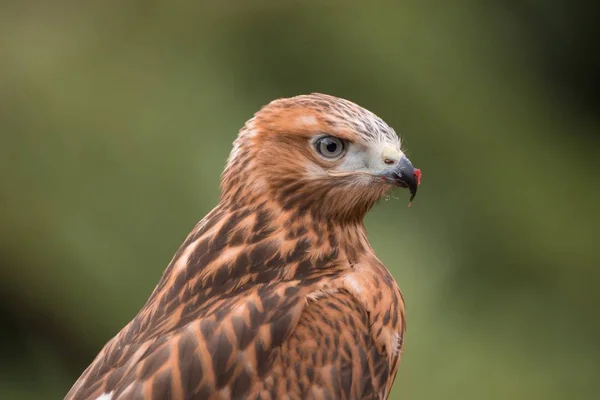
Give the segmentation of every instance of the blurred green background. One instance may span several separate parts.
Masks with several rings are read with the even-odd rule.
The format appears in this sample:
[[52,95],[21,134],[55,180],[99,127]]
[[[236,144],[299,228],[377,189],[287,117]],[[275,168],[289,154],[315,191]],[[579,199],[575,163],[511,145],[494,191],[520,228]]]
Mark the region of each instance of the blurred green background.
[[217,203],[219,177],[238,129],[259,108],[274,98],[318,91],[350,99],[378,114],[403,136],[412,161],[423,170],[424,180],[413,208],[406,209],[408,194],[400,192],[371,211],[367,223],[373,246],[399,282],[408,306],[408,328],[404,355],[392,399],[595,399],[600,397],[600,244],[595,238],[599,228],[599,94],[592,84],[599,75],[598,51],[591,47],[599,27],[591,11],[566,1],[452,2],[420,2],[256,1],[252,2],[112,1],[2,1],[0,5],[0,399],[61,399],[104,344],[138,312],[189,229]]

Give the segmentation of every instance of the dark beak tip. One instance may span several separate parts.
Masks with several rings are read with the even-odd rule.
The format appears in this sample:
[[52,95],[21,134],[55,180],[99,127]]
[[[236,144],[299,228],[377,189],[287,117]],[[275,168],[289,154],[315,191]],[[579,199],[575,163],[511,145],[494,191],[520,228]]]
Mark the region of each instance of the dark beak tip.
[[392,183],[397,186],[409,189],[410,194],[409,207],[415,197],[421,182],[422,174],[421,170],[417,168],[414,168],[409,159],[403,156],[396,166],[397,167],[392,168],[385,173],[382,178],[385,182]]
[[420,186],[422,174],[420,169],[414,169],[413,176],[415,185],[410,185],[409,189],[411,195],[409,199],[408,207],[410,207],[416,195],[418,187]]

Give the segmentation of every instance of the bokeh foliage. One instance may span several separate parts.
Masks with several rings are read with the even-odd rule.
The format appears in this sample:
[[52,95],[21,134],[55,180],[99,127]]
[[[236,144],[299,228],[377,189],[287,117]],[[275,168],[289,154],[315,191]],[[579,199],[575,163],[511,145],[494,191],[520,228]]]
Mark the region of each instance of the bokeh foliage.
[[412,209],[406,209],[407,193],[398,191],[369,215],[367,223],[373,246],[399,282],[408,305],[408,330],[404,355],[392,399],[593,399],[600,394],[599,304],[600,256],[597,239],[599,216],[597,93],[586,84],[598,57],[586,48],[588,13],[567,2],[368,2],[308,1],[201,2],[167,1],[127,2],[112,0],[99,2],[0,2],[0,309],[3,319],[0,331],[0,399],[60,399],[106,341],[136,314],[189,229],[218,202],[218,179],[238,128],[260,107],[274,98],[316,91],[346,97],[376,112],[402,135],[412,161],[424,171],[423,185]]

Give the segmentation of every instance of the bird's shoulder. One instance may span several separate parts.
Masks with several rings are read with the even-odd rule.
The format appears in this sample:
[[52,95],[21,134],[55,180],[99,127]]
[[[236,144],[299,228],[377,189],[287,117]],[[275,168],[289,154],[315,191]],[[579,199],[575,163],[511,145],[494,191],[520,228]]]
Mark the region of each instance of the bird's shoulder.
[[[109,341],[67,396],[68,399],[94,399],[102,394],[111,393],[111,399],[124,398],[169,398],[164,391],[177,391],[182,398],[188,398],[197,393],[213,394],[225,388],[239,394],[247,389],[245,379],[254,380],[261,371],[268,369],[271,350],[280,346],[287,338],[296,325],[305,306],[307,296],[313,289],[301,281],[256,284],[230,296],[218,296],[205,303],[201,310],[182,305],[166,320],[147,321],[153,316],[141,312],[119,334]],[[237,367],[240,363],[248,367],[248,372],[239,371]]]
[[[232,397],[264,384],[271,385],[277,372],[294,363],[294,352],[290,345],[298,335],[316,328],[311,335],[313,339],[343,342],[359,355],[360,351],[370,351],[368,375],[378,393],[387,393],[398,364],[404,331],[404,305],[398,287],[388,271],[370,251],[365,251],[359,263],[351,263],[343,256],[342,245],[315,250],[307,237],[292,235],[292,239],[282,241],[282,234],[265,221],[265,214],[240,211],[230,213],[216,208],[193,230],[174,257],[146,304],[134,319],[107,344],[69,392],[66,399],[95,399],[104,394],[110,394],[110,398],[189,398],[193,395],[208,397],[219,393]],[[320,368],[336,366],[332,359],[323,358]],[[374,367],[373,360],[379,360],[379,368]],[[277,357],[285,357],[286,361],[276,362]],[[275,391],[280,388],[270,387],[263,390]],[[347,368],[338,363],[336,368]],[[301,365],[309,366],[306,359]],[[311,316],[318,318],[312,323]]]
[[[183,309],[176,310],[179,323],[157,323],[148,331],[143,331],[143,316],[138,316],[107,344],[96,360],[84,374],[80,391],[74,386],[70,399],[94,399],[105,393],[111,393],[112,398],[188,398],[194,395],[212,396],[222,391],[235,398],[252,390],[258,393],[294,390],[293,387],[275,385],[280,375],[282,383],[292,373],[288,368],[301,368],[313,381],[294,388],[300,396],[309,393],[317,397],[323,390],[344,391],[351,395],[372,393],[377,397],[385,397],[395,374],[402,337],[394,335],[387,326],[397,318],[403,319],[403,310],[398,316],[392,315],[397,305],[390,304],[388,311],[378,311],[382,301],[391,294],[359,269],[327,279],[265,283],[251,286],[233,296],[224,296],[205,305],[204,312],[195,311],[187,321]],[[334,376],[338,371],[343,379],[335,384],[319,377]],[[370,290],[370,300],[364,298],[362,290]],[[287,384],[302,385],[299,379]]]

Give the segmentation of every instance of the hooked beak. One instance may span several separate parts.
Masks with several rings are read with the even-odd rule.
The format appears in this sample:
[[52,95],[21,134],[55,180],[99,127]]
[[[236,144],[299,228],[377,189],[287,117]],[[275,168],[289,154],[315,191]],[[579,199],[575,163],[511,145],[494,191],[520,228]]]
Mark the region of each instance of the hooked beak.
[[420,185],[421,175],[420,169],[415,169],[407,157],[403,155],[395,167],[389,169],[382,174],[382,178],[387,182],[403,188],[408,188],[411,194],[408,205],[410,206],[417,192],[418,186]]

